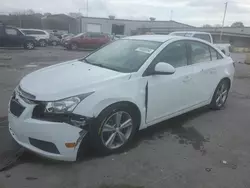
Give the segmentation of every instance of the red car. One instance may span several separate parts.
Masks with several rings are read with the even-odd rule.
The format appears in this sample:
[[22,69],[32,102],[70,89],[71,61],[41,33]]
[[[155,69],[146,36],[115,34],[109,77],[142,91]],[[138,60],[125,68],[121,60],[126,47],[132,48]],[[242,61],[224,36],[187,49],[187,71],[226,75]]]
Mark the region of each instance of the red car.
[[79,48],[87,48],[89,49],[98,48],[111,41],[111,37],[107,34],[101,33],[96,33],[89,32],[85,33],[81,33],[65,41],[63,45],[68,49],[72,50],[76,50]]

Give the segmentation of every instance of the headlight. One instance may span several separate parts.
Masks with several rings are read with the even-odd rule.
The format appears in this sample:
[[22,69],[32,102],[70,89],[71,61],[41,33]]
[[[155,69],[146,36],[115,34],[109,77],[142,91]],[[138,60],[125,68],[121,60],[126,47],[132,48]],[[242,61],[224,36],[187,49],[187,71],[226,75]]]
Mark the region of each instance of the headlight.
[[72,112],[80,102],[88,96],[92,94],[94,92],[90,92],[92,93],[89,93],[77,96],[71,97],[64,99],[56,101],[48,102],[46,103],[45,112],[46,113],[65,113]]

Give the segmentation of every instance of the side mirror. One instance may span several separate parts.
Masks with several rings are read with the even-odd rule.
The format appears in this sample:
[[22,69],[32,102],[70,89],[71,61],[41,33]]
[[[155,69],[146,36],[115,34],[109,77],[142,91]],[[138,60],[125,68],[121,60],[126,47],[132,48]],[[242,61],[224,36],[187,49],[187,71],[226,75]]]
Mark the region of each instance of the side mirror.
[[163,62],[160,62],[156,64],[154,70],[154,74],[161,75],[167,75],[175,73],[175,68],[171,65],[167,63]]

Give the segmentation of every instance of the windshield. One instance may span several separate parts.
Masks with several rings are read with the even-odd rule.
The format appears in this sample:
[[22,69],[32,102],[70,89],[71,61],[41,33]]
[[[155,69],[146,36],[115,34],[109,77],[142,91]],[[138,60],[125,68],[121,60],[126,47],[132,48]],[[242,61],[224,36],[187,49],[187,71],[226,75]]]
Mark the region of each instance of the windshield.
[[139,40],[131,40],[121,39],[123,40],[118,40],[104,47],[85,58],[84,60],[88,63],[99,66],[114,70],[121,72],[135,72],[139,70],[139,69],[147,59],[161,44],[160,42],[147,41]]
[[[74,38],[82,36],[84,33],[80,33],[76,35],[75,34]],[[68,36],[67,35],[67,37],[68,37]]]

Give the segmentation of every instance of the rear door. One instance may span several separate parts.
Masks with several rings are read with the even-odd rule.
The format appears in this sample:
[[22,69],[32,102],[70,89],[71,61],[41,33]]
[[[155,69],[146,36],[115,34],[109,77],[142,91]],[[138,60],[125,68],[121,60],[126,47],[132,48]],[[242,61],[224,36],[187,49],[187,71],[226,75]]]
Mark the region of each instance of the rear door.
[[213,93],[216,86],[219,82],[219,75],[217,69],[218,63],[220,63],[220,59],[222,59],[222,56],[214,49],[211,46],[201,42],[197,41],[190,41],[188,42],[190,49],[191,59],[191,63],[193,67],[194,73],[194,80],[199,87],[199,90],[197,94],[198,94],[196,100],[197,103],[202,102],[204,102],[210,99],[210,98]]
[[90,33],[91,39],[91,47],[93,48],[97,48],[103,45],[104,43],[104,39],[103,41],[104,37],[101,33]]

